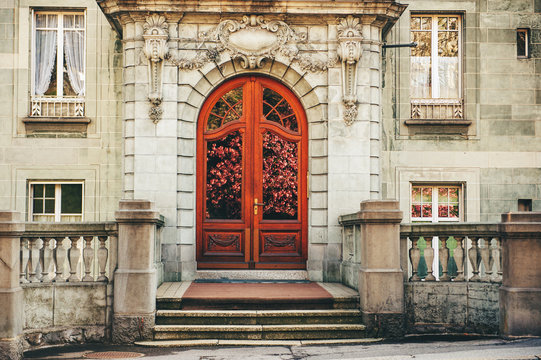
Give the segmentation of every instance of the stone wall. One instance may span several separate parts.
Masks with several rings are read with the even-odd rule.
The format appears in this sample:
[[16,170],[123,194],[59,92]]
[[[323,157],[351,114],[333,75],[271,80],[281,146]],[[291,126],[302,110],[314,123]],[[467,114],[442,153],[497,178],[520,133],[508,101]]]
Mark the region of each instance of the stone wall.
[[486,334],[499,334],[499,290],[500,284],[465,282],[460,283],[446,282],[415,282],[413,283],[405,283],[405,308],[407,333],[414,334],[461,334],[465,333]]
[[87,284],[83,283],[75,284],[69,283],[47,284],[24,284],[24,345],[25,349],[49,345],[96,342],[106,342],[110,340],[111,333],[112,307],[112,284],[96,283]]
[[[385,40],[389,45],[410,43],[410,19],[412,13],[452,14],[462,16],[462,89],[464,100],[464,120],[472,122],[464,131],[449,134],[452,123],[442,127],[426,126],[419,132],[420,126],[404,124],[411,118],[410,101],[410,48],[387,49],[384,58],[383,131],[383,198],[400,199],[405,222],[409,222],[410,184],[415,182],[464,184],[465,188],[464,221],[498,221],[500,212],[517,211],[517,199],[532,199],[533,211],[541,210],[541,185],[538,154],[541,149],[541,90],[540,86],[541,62],[541,17],[539,0],[477,0],[441,1],[411,0],[407,9]],[[517,58],[516,43],[516,28],[530,28],[530,44],[531,54],[529,58]]]

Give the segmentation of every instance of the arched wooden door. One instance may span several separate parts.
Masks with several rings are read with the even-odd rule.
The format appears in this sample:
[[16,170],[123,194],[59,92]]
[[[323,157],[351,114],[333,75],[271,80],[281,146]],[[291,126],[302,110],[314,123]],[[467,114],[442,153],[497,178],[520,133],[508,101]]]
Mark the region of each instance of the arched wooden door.
[[306,267],[307,249],[307,127],[305,114],[299,101],[290,90],[281,84],[268,78],[251,76],[234,79],[222,85],[211,94],[205,103],[199,116],[197,152],[197,262],[200,269],[217,268],[302,269]]

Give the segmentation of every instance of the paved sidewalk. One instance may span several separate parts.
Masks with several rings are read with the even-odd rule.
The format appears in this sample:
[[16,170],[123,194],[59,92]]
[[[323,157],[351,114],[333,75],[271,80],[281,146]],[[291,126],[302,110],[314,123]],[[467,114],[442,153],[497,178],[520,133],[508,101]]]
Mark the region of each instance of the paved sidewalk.
[[194,360],[239,360],[243,359],[258,360],[276,359],[283,360],[363,359],[386,360],[414,359],[418,360],[451,359],[464,359],[473,360],[482,359],[513,360],[524,359],[541,360],[541,338],[523,339],[510,341],[499,339],[480,339],[476,340],[458,339],[450,339],[440,340],[426,337],[424,338],[408,339],[404,342],[398,343],[383,343],[352,345],[313,346],[241,347],[170,348],[146,348],[134,346],[90,345],[73,346],[53,349],[45,349],[35,352],[27,353],[25,359],[46,359],[50,360],[69,359],[89,359],[93,353],[109,351],[113,355],[117,352],[133,352],[142,353],[144,359],[153,359],[162,360],[171,359]]

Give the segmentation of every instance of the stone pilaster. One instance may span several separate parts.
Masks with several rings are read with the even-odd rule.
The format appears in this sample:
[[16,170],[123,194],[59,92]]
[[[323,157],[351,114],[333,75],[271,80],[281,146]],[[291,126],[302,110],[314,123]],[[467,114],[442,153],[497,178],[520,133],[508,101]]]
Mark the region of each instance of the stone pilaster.
[[404,335],[404,299],[403,274],[400,264],[400,223],[402,219],[402,213],[399,209],[399,201],[387,200],[381,201],[369,200],[361,202],[361,210],[358,214],[360,222],[361,235],[360,240],[361,267],[359,273],[359,283],[360,305],[364,324],[366,324],[371,336],[399,337]]
[[115,272],[114,287],[113,343],[128,343],[144,339],[151,339],[155,316],[155,307],[157,283],[154,260],[156,229],[157,225],[160,221],[159,213],[155,210],[152,202],[145,200],[121,200],[119,206],[119,211],[115,213],[118,224],[118,264]]
[[19,284],[20,264],[20,237],[24,231],[24,224],[20,222],[20,213],[11,211],[0,211],[0,319],[0,359],[22,359],[22,347],[21,336],[23,329],[23,291]]
[[541,336],[541,212],[511,213],[502,214],[502,222],[499,227],[502,234],[502,260],[503,278],[500,290],[500,335],[505,336],[521,336],[528,335]]

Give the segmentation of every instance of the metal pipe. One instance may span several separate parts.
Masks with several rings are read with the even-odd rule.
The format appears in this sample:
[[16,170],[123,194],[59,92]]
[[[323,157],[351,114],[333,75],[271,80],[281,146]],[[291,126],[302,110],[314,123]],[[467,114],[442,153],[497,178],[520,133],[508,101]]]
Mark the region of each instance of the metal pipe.
[[418,45],[418,43],[416,42],[410,42],[412,43],[404,44],[393,44],[389,45],[385,44],[384,43],[383,48],[393,48],[410,47],[417,47]]

